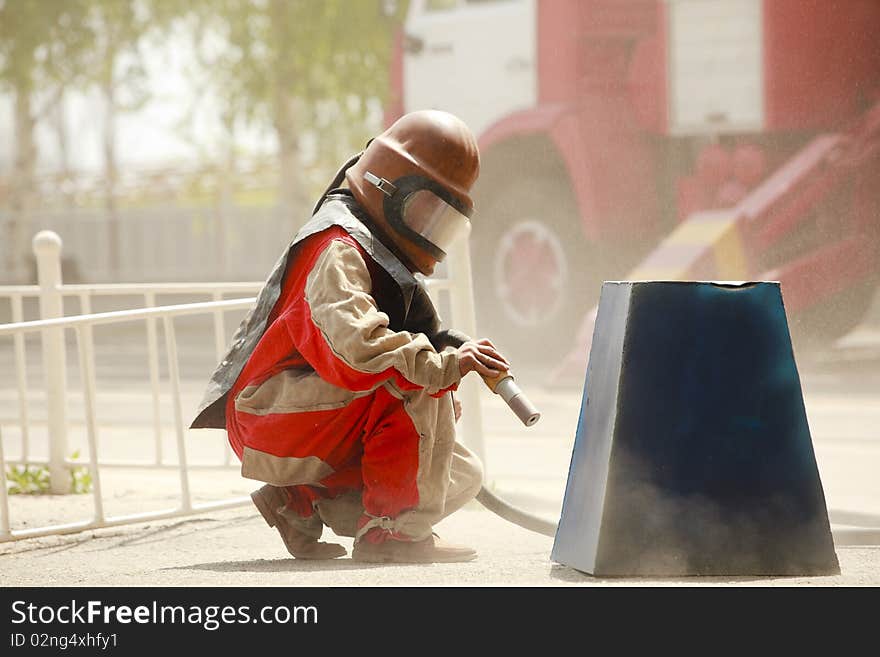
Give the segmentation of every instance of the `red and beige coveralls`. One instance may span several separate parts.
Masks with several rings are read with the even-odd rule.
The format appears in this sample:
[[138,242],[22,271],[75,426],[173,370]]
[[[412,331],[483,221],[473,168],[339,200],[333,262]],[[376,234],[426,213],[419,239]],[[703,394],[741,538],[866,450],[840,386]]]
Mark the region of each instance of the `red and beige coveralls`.
[[[431,535],[432,525],[476,496],[483,477],[478,459],[456,441],[451,393],[461,379],[455,349],[436,350],[425,334],[391,330],[383,302],[400,293],[391,277],[343,226],[333,225],[298,241],[287,258],[279,296],[266,320],[265,329],[225,398],[226,427],[230,443],[242,463],[242,476],[286,488],[289,501],[284,515],[303,531],[318,538],[325,523],[337,533],[376,543],[391,537],[418,541]],[[330,197],[312,223],[339,213],[347,225],[353,200]]]

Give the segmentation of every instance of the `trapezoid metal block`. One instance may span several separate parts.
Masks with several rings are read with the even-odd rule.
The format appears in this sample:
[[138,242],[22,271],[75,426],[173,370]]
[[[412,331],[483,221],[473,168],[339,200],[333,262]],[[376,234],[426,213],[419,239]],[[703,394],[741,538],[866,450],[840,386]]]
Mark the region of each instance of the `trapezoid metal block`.
[[840,573],[778,282],[606,282],[602,289],[581,408],[561,516],[551,556],[554,561],[596,576],[811,575]]

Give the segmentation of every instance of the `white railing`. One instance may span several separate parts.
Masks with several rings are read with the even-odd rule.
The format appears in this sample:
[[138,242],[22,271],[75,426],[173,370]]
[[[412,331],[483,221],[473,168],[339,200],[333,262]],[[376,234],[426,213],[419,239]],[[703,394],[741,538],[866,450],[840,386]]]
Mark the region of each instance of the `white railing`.
[[[0,287],[0,297],[10,298],[12,323],[0,326],[0,346],[6,338],[12,338],[21,444],[19,460],[6,459],[0,434],[0,541],[4,541],[172,517],[248,504],[250,499],[242,497],[204,504],[193,504],[189,481],[189,470],[199,467],[232,467],[228,443],[224,445],[222,463],[190,463],[187,458],[175,318],[200,315],[213,317],[214,351],[217,361],[226,353],[225,312],[245,311],[251,308],[256,298],[222,299],[223,295],[256,292],[263,283],[241,283],[94,285],[62,285],[60,264],[61,242],[56,234],[44,230],[34,238],[34,250],[37,256],[39,285]],[[140,321],[146,324],[154,447],[151,461],[107,460],[99,459],[99,423],[96,410],[95,351],[92,329],[97,326],[126,324]],[[7,465],[46,463],[52,492],[62,494],[70,490],[70,468],[87,466],[92,480],[93,515],[89,520],[13,530],[7,493]],[[115,467],[177,468],[179,483],[179,505],[173,509],[116,516],[105,515],[100,468]],[[25,337],[37,334],[41,340],[47,415],[48,459],[35,459],[30,452]],[[451,277],[425,281],[432,297],[438,306],[446,293],[455,327],[474,335],[473,300],[467,244],[451,255]],[[80,372],[88,452],[87,464],[67,457],[67,446],[66,331],[74,334]],[[173,409],[176,458],[171,463],[163,453],[160,399],[159,353],[157,327],[161,320],[166,346],[168,384]],[[469,411],[461,416],[464,441],[484,460],[479,385],[470,377],[462,382],[459,394]],[[92,298],[97,295],[143,295],[144,308],[92,313]],[[158,294],[209,294],[212,301],[163,306],[155,306]],[[38,297],[41,319],[24,321],[23,298]],[[63,299],[71,296],[79,298],[80,316],[63,317]]]
[[[52,319],[64,316],[64,298],[78,299],[80,315],[91,315],[93,298],[100,296],[142,297],[144,308],[155,308],[158,296],[177,296],[207,295],[214,301],[223,301],[226,295],[256,294],[263,284],[259,282],[131,284],[64,285],[61,278],[61,239],[50,231],[40,231],[32,241],[36,259],[39,285],[0,287],[0,297],[9,298],[12,323],[24,322],[24,300],[31,298],[39,301],[39,319]],[[67,480],[64,461],[67,452],[66,359],[63,330],[56,328],[42,331],[42,353],[50,445],[49,467],[52,493],[64,493]],[[153,421],[154,461],[152,465],[164,466],[161,433],[158,335],[156,318],[149,317],[145,319]],[[24,333],[14,335],[14,356],[21,441],[20,459],[12,460],[10,464],[39,462],[32,459],[30,453],[29,419],[26,384],[27,376]],[[224,355],[226,347],[226,328],[222,309],[212,311],[214,349],[217,362]],[[83,328],[83,343],[90,364],[94,368],[94,348],[90,325]],[[223,458],[223,466],[231,465],[231,450],[226,449]],[[141,465],[141,463],[117,463],[116,465]]]
[[[75,333],[78,350],[86,417],[88,456],[88,466],[91,477],[94,514],[91,520],[23,530],[12,531],[7,493],[6,462],[3,447],[0,440],[0,540],[8,540],[165,518],[248,503],[248,498],[240,498],[214,503],[197,505],[193,504],[189,485],[189,469],[185,439],[186,432],[180,397],[180,384],[174,318],[187,315],[245,309],[253,305],[255,299],[249,298],[114,312],[0,325],[0,338],[22,336],[31,333],[43,333],[43,340],[56,337],[55,333],[70,329]],[[180,505],[175,509],[113,517],[104,515],[100,464],[98,454],[98,424],[96,416],[96,389],[94,367],[94,355],[89,330],[98,325],[162,319],[166,339],[170,389],[173,404],[177,459],[180,487]],[[52,442],[65,434],[51,431],[52,425],[58,421],[51,416],[53,405],[49,401],[50,447],[49,469],[53,492],[65,492],[70,480],[68,469],[78,463],[64,458],[66,447],[60,448]],[[46,380],[51,380],[58,372],[47,370]]]

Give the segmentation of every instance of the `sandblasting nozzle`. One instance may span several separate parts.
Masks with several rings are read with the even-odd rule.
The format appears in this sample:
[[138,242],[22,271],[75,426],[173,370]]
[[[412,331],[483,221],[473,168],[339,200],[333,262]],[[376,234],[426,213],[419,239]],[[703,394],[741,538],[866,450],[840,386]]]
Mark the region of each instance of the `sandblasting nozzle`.
[[490,386],[496,394],[500,395],[511,409],[527,427],[535,424],[540,418],[540,413],[515,382],[512,376],[508,375],[494,383],[494,387]]

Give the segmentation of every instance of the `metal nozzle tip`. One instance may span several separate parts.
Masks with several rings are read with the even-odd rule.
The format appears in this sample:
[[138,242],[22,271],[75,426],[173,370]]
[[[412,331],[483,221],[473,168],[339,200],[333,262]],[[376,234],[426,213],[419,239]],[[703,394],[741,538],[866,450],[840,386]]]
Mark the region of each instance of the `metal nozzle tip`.
[[525,395],[520,393],[511,398],[507,403],[511,409],[527,427],[534,425],[540,418],[540,414],[535,407]]

